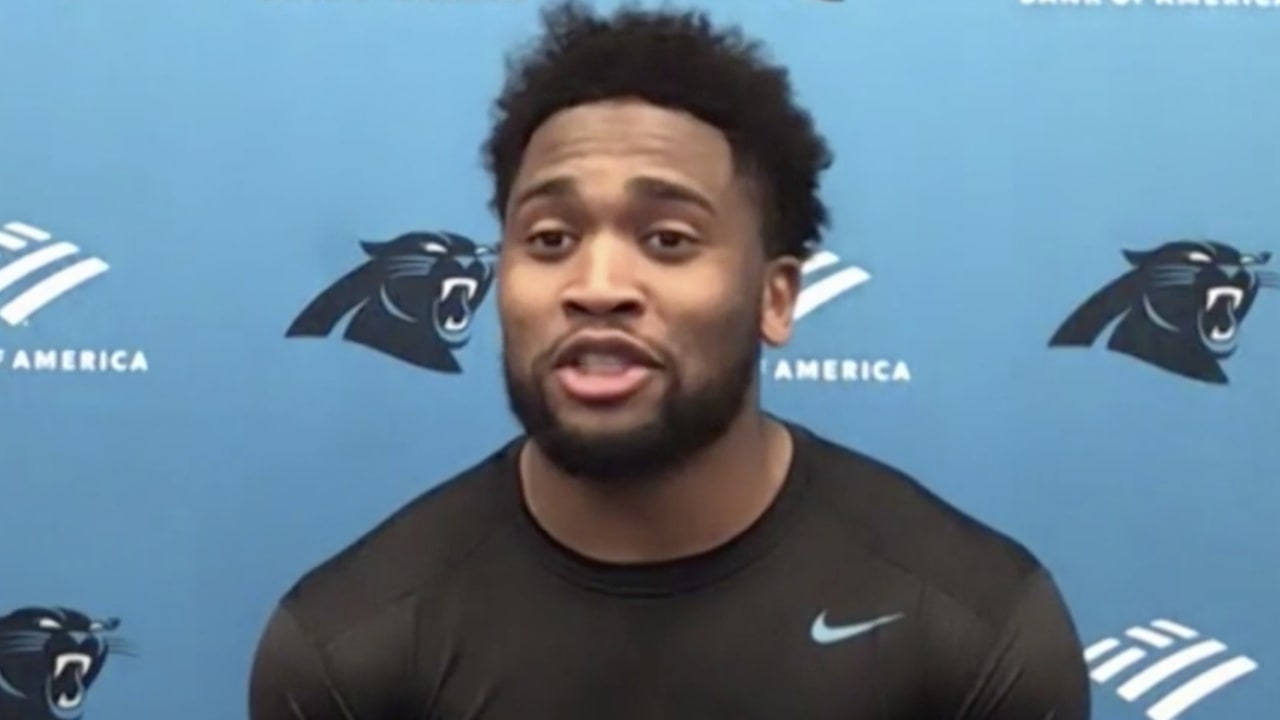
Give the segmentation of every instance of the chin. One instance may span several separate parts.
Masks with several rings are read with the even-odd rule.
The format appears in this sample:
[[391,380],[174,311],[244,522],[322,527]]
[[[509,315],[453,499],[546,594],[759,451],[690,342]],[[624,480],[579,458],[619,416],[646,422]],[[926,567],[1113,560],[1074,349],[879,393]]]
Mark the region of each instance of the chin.
[[615,405],[576,405],[557,409],[555,413],[556,424],[565,431],[584,438],[600,437],[605,438],[621,436],[648,431],[660,424],[658,410],[647,403],[629,402]]
[[552,463],[571,475],[600,482],[617,482],[642,479],[659,473],[676,461],[671,452],[677,447],[661,422],[651,417],[611,418],[607,420],[557,416],[554,427],[547,428],[533,436],[544,454]]

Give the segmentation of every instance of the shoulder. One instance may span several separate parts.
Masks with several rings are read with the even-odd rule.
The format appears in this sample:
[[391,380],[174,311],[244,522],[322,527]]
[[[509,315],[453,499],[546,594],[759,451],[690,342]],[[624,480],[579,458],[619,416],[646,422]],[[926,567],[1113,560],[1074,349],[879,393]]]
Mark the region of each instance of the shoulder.
[[1010,608],[1017,604],[1027,589],[1045,573],[1039,559],[1020,542],[955,507],[908,474],[881,461],[800,428],[809,461],[815,499],[843,535],[914,580],[927,596],[989,627],[999,626]]
[[953,713],[958,706],[970,708],[969,718],[1088,718],[1088,681],[1081,644],[1069,611],[1053,577],[1034,554],[1020,542],[951,505],[904,471],[809,433],[804,439],[817,523],[823,525],[823,540],[858,548],[861,555],[889,573],[891,592],[907,595],[900,608],[919,622],[908,623],[905,661],[915,679],[920,668],[927,668],[916,691],[934,715]]
[[279,606],[293,617],[302,630],[321,646],[351,628],[390,614],[407,621],[415,598],[427,587],[437,587],[474,552],[483,546],[499,526],[503,514],[501,484],[508,479],[509,463],[517,444],[511,443],[470,467],[419,495],[345,548],[304,574],[282,598]]

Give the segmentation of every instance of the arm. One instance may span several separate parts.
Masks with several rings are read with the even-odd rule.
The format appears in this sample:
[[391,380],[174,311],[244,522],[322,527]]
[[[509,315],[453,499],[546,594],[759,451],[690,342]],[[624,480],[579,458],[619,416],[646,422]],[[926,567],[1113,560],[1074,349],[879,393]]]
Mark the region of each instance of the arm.
[[333,684],[319,652],[311,640],[307,637],[286,608],[278,607],[272,616],[259,643],[251,672],[249,696],[249,720],[359,720],[349,709]]
[[1090,687],[1082,647],[1072,620],[1058,589],[1047,572],[1042,570],[1029,580],[1011,611],[1004,628],[978,670],[978,676],[955,716],[959,720],[1088,720],[1091,716]]

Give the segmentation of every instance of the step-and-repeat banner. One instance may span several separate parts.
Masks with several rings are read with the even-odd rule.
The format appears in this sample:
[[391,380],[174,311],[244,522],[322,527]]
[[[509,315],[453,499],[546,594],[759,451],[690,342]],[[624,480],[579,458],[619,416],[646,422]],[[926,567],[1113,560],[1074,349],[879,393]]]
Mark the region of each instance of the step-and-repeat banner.
[[[403,235],[430,231],[455,256],[498,239],[479,156],[506,49],[537,30],[535,0],[0,0],[0,559],[0,720],[242,718],[252,650],[273,604],[294,580],[426,488],[468,465],[518,430],[505,411],[494,304],[481,294],[451,310],[468,332],[429,335],[309,309],[324,294],[345,311],[368,297]],[[1280,1],[707,0],[711,12],[763,36],[785,64],[839,156],[823,187],[836,219],[826,249],[807,266],[797,336],[762,365],[767,407],[911,472],[953,504],[1026,543],[1058,576],[1085,640],[1099,719],[1231,720],[1273,717],[1280,697],[1280,382],[1280,93]],[[435,292],[439,271],[413,292]]]

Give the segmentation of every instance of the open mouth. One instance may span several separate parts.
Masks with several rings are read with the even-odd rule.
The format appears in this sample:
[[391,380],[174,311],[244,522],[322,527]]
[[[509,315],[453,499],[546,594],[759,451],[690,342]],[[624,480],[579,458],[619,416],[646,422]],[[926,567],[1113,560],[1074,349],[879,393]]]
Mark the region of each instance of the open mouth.
[[50,698],[58,709],[69,710],[79,707],[83,702],[85,694],[84,679],[91,669],[93,661],[89,655],[82,653],[63,653],[56,656],[50,687]]
[[460,277],[446,278],[442,283],[440,292],[435,304],[435,312],[437,324],[441,330],[450,335],[455,335],[463,332],[469,327],[471,320],[471,309],[480,284],[473,278]]
[[1208,340],[1215,343],[1223,343],[1231,341],[1235,336],[1238,326],[1237,314],[1244,298],[1244,291],[1237,287],[1223,286],[1210,287],[1205,295],[1204,306],[1202,312],[1202,328]]
[[577,400],[595,404],[617,403],[637,393],[653,376],[659,364],[641,348],[620,338],[579,341],[573,344],[557,357],[555,375],[564,391]]
[[617,338],[608,338],[594,339],[585,338],[570,345],[556,360],[556,367],[572,368],[587,374],[600,374],[604,375],[620,373],[631,367],[655,368],[659,364],[650,355],[633,343]]
[[631,367],[644,364],[620,355],[603,352],[587,352],[579,355],[568,366],[588,375],[613,375],[622,373]]

